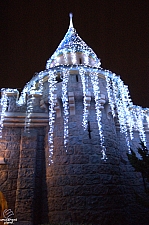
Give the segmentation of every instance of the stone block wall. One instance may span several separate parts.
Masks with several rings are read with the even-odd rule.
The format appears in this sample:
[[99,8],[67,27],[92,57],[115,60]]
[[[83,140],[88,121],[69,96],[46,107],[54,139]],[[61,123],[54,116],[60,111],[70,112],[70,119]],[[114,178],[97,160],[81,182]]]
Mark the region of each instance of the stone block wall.
[[[127,225],[131,224],[136,225],[141,220],[143,225],[147,225],[149,220],[148,209],[138,203],[136,197],[136,193],[138,193],[142,196],[144,195],[144,191],[142,179],[140,174],[135,172],[129,163],[126,155],[127,149],[125,138],[116,127],[116,121],[114,121],[110,113],[109,107],[107,101],[102,112],[102,126],[106,149],[107,149],[107,161],[102,161],[101,149],[98,128],[96,118],[94,98],[91,95],[90,106],[90,111],[88,119],[90,123],[90,133],[88,130],[84,131],[82,125],[83,110],[82,97],[83,96],[80,78],[80,76],[77,81],[74,73],[70,78],[67,90],[73,92],[75,104],[75,114],[69,116],[69,139],[67,153],[63,143],[63,112],[59,118],[57,116],[54,129],[54,153],[53,157],[54,163],[49,166],[48,153],[48,144],[46,148],[46,185],[43,185],[44,189],[44,200],[48,211],[44,210],[43,219],[48,215],[48,218],[41,221],[44,222],[51,221],[49,222],[57,224],[73,223],[99,225],[99,224],[108,225]],[[105,81],[101,79],[100,85],[101,91],[106,97],[106,90]],[[61,82],[58,86],[57,96],[59,100],[60,108],[62,108],[60,97],[61,95]],[[89,84],[89,91],[91,87]]]
[[34,224],[33,221],[37,221],[34,223],[37,224],[40,222],[40,217],[39,219],[42,197],[42,173],[44,154],[44,137],[45,133],[43,128],[30,129],[30,133],[25,133],[23,128],[5,128],[3,131],[3,137],[0,143],[0,153],[5,159],[5,165],[0,165],[0,173],[1,177],[0,182],[0,189],[3,193],[8,203],[8,207],[14,212],[14,216],[19,221],[15,224],[24,225],[29,225]]
[[[118,153],[117,138],[116,131],[113,120],[108,120],[104,111],[103,114],[103,129],[107,151],[108,160],[105,162],[101,160],[101,149],[98,129],[93,103],[91,101],[91,109],[89,118],[91,131],[91,137],[90,139],[88,131],[84,131],[81,125],[82,121],[82,116],[79,112],[83,110],[82,104],[76,103],[76,112],[75,116],[70,116],[69,121],[69,143],[67,153],[63,146],[63,118],[57,118],[55,126],[54,141],[54,162],[50,167],[48,164],[48,148],[46,158],[47,172],[46,176],[47,184],[47,195],[49,211],[48,215],[50,222],[59,224],[68,222],[94,224],[108,224],[108,219],[110,219],[114,225],[115,221],[119,221],[119,224],[124,224],[125,219],[124,208],[124,197],[122,193],[120,182],[121,176],[119,165],[120,165],[120,154]],[[120,213],[116,213],[117,210]],[[115,215],[113,219],[113,215]]]
[[107,225],[127,225],[131,224],[136,225],[140,220],[142,224],[147,225],[149,220],[149,210],[137,200],[137,193],[145,200],[149,198],[144,191],[143,181],[140,173],[135,172],[131,165],[129,163],[126,155],[127,149],[124,136],[116,129],[115,124],[112,118],[108,119],[104,110],[103,113],[103,129],[108,158],[106,162],[101,160],[101,149],[99,141],[98,130],[95,116],[93,110],[90,116],[91,136],[91,140],[87,132],[80,126],[82,119],[79,113],[75,116],[70,117],[69,122],[70,134],[68,151],[66,152],[63,146],[63,130],[60,130],[63,125],[63,118],[56,119],[54,146],[54,163],[49,166],[48,155],[48,147],[46,151],[46,182],[45,191],[46,195],[45,199],[48,203],[48,217],[50,222],[55,224],[76,223],[82,224],[83,223],[96,225],[100,224]]
[[0,166],[0,189],[3,193],[8,203],[8,207],[15,211],[15,207],[16,193],[17,186],[18,170],[19,166],[20,150],[21,130],[20,128],[4,128],[3,131],[3,136],[0,140],[0,152],[1,156],[5,158],[5,163],[7,164],[1,165]]

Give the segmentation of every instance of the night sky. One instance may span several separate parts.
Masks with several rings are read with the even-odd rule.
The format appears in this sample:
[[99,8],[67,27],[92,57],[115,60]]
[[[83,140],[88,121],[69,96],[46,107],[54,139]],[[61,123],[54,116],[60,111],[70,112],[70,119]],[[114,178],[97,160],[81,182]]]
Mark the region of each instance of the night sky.
[[45,69],[45,65],[47,60],[54,52],[67,31],[69,24],[69,13],[73,12],[73,24],[79,35],[95,52],[101,60],[103,68],[110,70],[120,76],[124,83],[129,86],[130,94],[134,104],[140,105],[144,107],[149,107],[149,0],[114,0],[91,0],[68,0],[70,1],[61,0],[0,0],[1,32],[1,36],[0,81],[0,87],[18,88],[22,89],[26,83],[30,80],[35,73]]

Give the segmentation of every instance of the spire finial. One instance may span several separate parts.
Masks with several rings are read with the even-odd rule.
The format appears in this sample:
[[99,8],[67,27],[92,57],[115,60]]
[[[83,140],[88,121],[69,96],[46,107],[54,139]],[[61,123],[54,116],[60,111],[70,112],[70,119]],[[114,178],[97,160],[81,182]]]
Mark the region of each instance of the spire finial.
[[73,28],[73,24],[72,19],[73,15],[74,14],[70,13],[69,12],[70,22],[69,28]]

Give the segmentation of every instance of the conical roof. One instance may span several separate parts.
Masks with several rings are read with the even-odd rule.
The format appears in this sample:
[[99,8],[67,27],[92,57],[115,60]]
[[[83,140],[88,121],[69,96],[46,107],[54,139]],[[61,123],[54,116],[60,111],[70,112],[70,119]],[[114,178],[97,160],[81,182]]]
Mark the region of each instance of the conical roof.
[[53,67],[52,62],[57,59],[60,55],[62,55],[70,53],[82,53],[87,56],[93,59],[94,61],[94,67],[100,67],[100,60],[92,49],[80,38],[73,26],[72,18],[72,14],[70,12],[70,23],[69,28],[66,34],[56,50],[49,60],[47,60],[46,67],[46,69]]

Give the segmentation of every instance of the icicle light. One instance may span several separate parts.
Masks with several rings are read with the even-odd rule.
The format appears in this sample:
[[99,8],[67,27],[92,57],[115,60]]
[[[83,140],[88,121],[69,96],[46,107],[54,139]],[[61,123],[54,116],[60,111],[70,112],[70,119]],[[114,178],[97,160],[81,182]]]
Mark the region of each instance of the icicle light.
[[55,72],[53,71],[49,71],[48,83],[49,85],[49,94],[48,98],[49,104],[49,130],[48,135],[49,151],[49,164],[53,163],[53,151],[54,147],[53,142],[54,124],[55,120],[55,110],[54,108],[56,104],[56,96],[55,92],[57,88],[56,87],[56,82],[57,84]]
[[5,114],[7,107],[8,98],[7,93],[7,89],[3,88],[1,90],[1,106],[2,108],[0,120],[0,138],[2,138],[2,135],[3,123],[5,116]]
[[88,126],[88,114],[89,114],[87,102],[88,85],[88,84],[86,80],[86,75],[87,77],[85,69],[81,68],[79,70],[79,75],[80,73],[82,83],[83,91],[83,106],[84,104],[83,113],[83,122],[82,122],[84,130],[86,130]]
[[[130,138],[132,141],[133,137],[133,131],[136,130],[139,132],[140,138],[144,143],[145,145],[146,143],[145,139],[146,141],[145,133],[143,125],[144,118],[145,116],[144,111],[142,107],[136,106],[134,106],[130,97],[128,88],[123,82],[120,78],[120,77],[115,74],[108,71],[106,71],[106,74],[107,90],[109,101],[113,117],[115,117],[116,116],[115,112],[117,112],[117,115],[119,121],[120,127],[120,131],[125,134],[126,141],[128,148],[129,151],[130,149]],[[146,119],[147,121],[147,116]]]
[[96,72],[91,73],[91,81],[93,86],[93,90],[95,101],[95,107],[97,119],[98,126],[100,139],[100,142],[102,150],[101,153],[102,151],[102,159],[105,160],[107,159],[106,153],[106,149],[105,146],[103,133],[101,120],[102,114],[101,110],[100,95],[99,82],[98,71]]
[[62,89],[62,96],[63,110],[64,126],[64,146],[67,152],[67,150],[68,137],[68,126],[69,112],[68,97],[67,88],[69,77],[69,70],[65,69],[63,69],[62,74],[63,74]]
[[113,117],[117,116],[115,114],[115,102],[113,96],[112,81],[111,77],[109,77],[108,72],[107,70],[106,72],[106,76],[105,76],[107,84],[107,90],[109,102],[111,109]]

